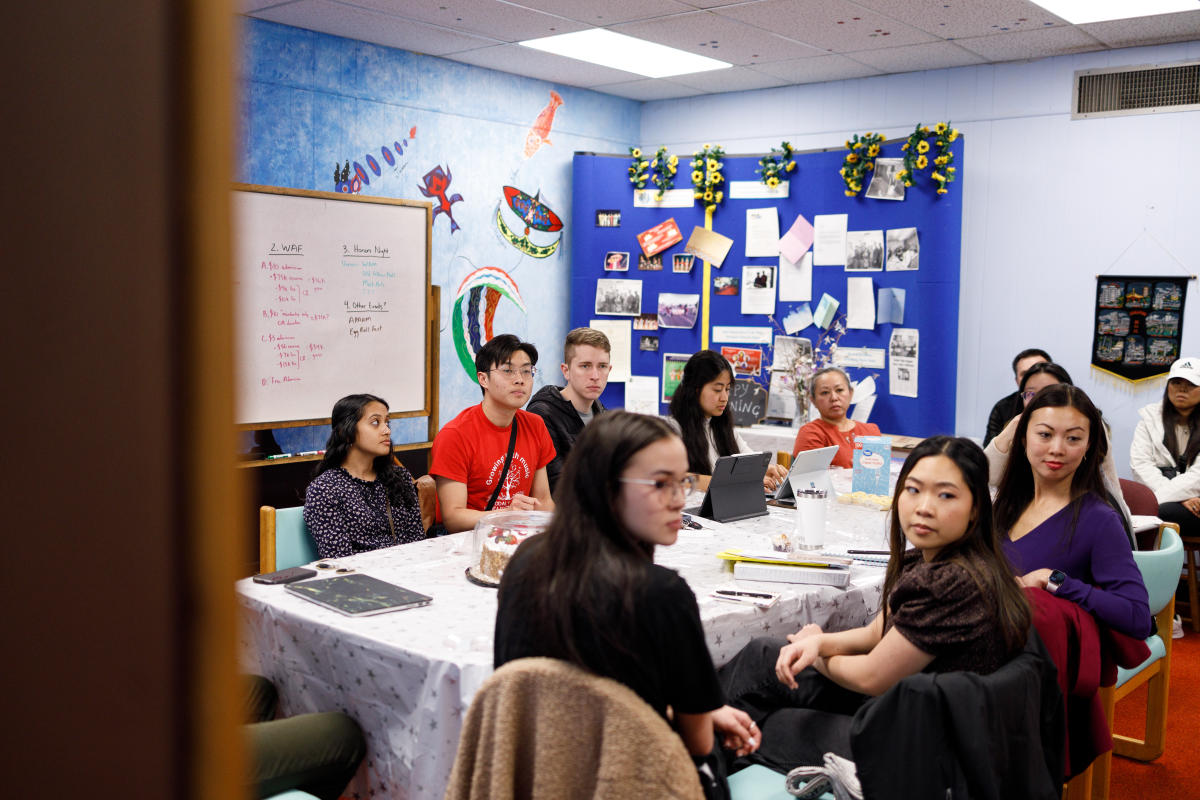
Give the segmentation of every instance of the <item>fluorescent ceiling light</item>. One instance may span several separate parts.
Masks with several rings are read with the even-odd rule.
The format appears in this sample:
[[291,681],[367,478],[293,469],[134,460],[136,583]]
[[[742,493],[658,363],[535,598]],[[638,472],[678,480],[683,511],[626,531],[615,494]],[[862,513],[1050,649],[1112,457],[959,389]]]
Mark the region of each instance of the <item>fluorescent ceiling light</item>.
[[1073,24],[1080,24],[1191,11],[1200,11],[1200,0],[1032,0],[1038,5]]
[[659,78],[729,68],[731,64],[725,62],[599,28],[591,29],[519,42],[523,46],[653,78]]

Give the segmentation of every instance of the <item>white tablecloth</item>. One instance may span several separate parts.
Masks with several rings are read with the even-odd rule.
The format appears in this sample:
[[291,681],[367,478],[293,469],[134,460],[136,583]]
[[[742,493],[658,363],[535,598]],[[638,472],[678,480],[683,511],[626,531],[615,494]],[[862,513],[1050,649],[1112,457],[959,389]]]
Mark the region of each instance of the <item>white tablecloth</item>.
[[[243,670],[269,677],[279,689],[281,715],[340,709],[357,720],[367,735],[368,757],[350,790],[362,797],[441,798],[449,776],[464,714],[476,690],[492,671],[492,641],[496,604],[495,590],[471,584],[463,574],[470,561],[470,534],[460,534],[334,560],[338,563],[434,597],[429,607],[352,619],[287,593],[283,586],[266,586],[245,579],[236,584],[243,620],[240,645]],[[727,565],[713,555],[727,547],[766,549],[771,531],[791,530],[793,511],[772,507],[768,516],[723,525],[700,519],[705,529],[682,531],[677,545],[657,548],[656,562],[679,571],[695,591],[714,664],[724,664],[754,636],[787,634],[812,621],[834,630],[861,625],[878,610],[883,568],[855,564],[848,589],[800,584],[742,582],[744,588],[782,592],[780,600],[769,610],[711,599],[711,590],[737,586]],[[881,548],[884,512],[830,502],[826,538],[831,547]]]

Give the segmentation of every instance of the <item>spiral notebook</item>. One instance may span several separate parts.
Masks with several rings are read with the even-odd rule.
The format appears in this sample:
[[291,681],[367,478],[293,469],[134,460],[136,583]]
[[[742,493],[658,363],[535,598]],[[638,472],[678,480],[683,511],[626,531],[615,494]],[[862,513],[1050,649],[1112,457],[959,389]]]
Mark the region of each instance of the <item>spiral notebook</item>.
[[355,573],[288,584],[286,590],[309,601],[349,616],[366,616],[428,605],[432,601],[431,597],[364,574]]

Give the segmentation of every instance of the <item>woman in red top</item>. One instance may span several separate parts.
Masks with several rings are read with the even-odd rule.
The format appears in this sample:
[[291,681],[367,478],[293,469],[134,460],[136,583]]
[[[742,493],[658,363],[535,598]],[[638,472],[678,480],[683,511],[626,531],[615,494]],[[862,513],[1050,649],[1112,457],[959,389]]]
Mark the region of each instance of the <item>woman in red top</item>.
[[854,395],[847,374],[838,367],[827,367],[814,373],[809,390],[811,398],[820,414],[820,418],[807,423],[798,432],[793,448],[793,457],[801,451],[817,449],[833,445],[839,448],[832,461],[832,466],[852,468],[855,436],[880,435],[880,429],[874,424],[854,421],[845,416]]

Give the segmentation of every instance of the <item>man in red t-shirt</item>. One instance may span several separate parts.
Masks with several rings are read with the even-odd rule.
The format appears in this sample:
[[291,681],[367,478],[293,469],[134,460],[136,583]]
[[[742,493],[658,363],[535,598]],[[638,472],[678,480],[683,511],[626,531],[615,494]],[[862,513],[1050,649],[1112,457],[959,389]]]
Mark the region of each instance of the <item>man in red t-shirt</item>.
[[[433,443],[430,473],[436,480],[441,519],[450,533],[471,529],[488,507],[489,498],[496,494],[491,510],[553,510],[546,466],[555,458],[555,449],[542,418],[521,409],[531,395],[538,350],[512,334],[502,334],[485,343],[476,356],[477,378],[484,396],[482,402],[461,412],[438,433]],[[511,462],[501,484],[501,479],[514,423],[517,430]]]

